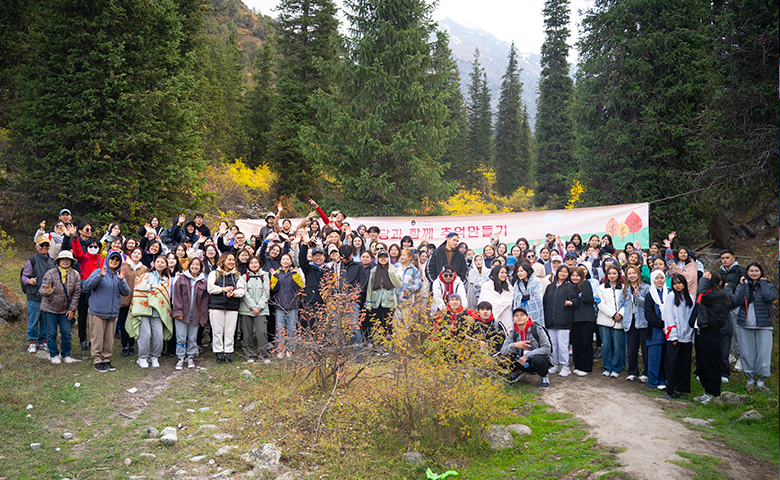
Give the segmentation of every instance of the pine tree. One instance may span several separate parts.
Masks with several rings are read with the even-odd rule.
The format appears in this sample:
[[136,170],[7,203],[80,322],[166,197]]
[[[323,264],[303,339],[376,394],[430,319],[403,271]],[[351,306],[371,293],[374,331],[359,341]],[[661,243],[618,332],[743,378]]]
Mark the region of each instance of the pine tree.
[[14,127],[14,148],[22,181],[20,186],[29,198],[32,211],[50,213],[66,204],[75,213],[89,212],[96,219],[113,218],[123,220],[146,218],[152,213],[163,215],[194,202],[192,192],[203,164],[199,160],[199,138],[195,126],[195,106],[192,101],[193,59],[202,25],[202,10],[199,0],[134,0],[118,3],[91,1],[50,0],[35,5],[38,22],[31,38],[31,60],[21,85],[24,107]]
[[570,183],[576,168],[574,156],[574,126],[570,110],[574,95],[573,81],[569,75],[569,64],[567,60],[569,50],[568,39],[571,33],[567,27],[570,9],[568,0],[547,0],[543,9],[546,31],[546,38],[541,51],[541,62],[542,70],[539,82],[539,92],[536,122],[536,147],[535,178],[536,182],[535,203],[539,206],[547,205],[551,209],[559,209],[565,206]]
[[340,190],[340,197],[331,196],[331,203],[344,208],[350,215],[363,214],[391,215],[426,210],[452,192],[453,185],[442,180],[443,167],[440,161],[450,134],[444,123],[448,116],[442,86],[448,78],[444,73],[435,71],[430,38],[435,26],[430,19],[432,8],[423,0],[392,2],[377,0],[347,0],[346,5],[351,26],[342,55],[345,60],[333,66],[334,89],[331,93],[319,91],[312,96],[312,104],[317,110],[317,118],[321,130],[311,127],[303,128],[304,153],[311,155],[323,168],[323,177]]
[[510,48],[507,68],[502,81],[496,124],[495,153],[494,161],[496,177],[495,187],[499,194],[506,196],[511,195],[519,186],[528,186],[529,171],[532,165],[527,111],[522,101],[522,91],[523,85],[520,79],[520,69],[517,62],[517,51],[513,42]]
[[274,87],[274,51],[269,41],[262,45],[254,63],[255,74],[254,79],[254,87],[245,97],[246,106],[243,111],[242,120],[244,132],[246,136],[246,162],[248,166],[255,167],[266,162],[270,141],[269,137],[273,122],[273,111],[277,96]]
[[[586,205],[605,205],[659,200],[693,190],[690,177],[685,175],[703,161],[699,153],[689,147],[689,138],[694,128],[694,120],[702,111],[709,60],[707,34],[703,26],[710,22],[709,2],[701,0],[663,4],[648,0],[597,0],[594,7],[583,20],[584,35],[579,43],[581,60],[578,71],[577,115],[581,140],[581,178],[587,189],[583,199]],[[658,237],[676,229],[685,245],[698,239],[703,231],[701,204],[686,196],[655,203],[650,212],[651,235]]]
[[337,50],[334,38],[337,34],[338,23],[335,5],[332,0],[283,0],[278,7],[279,13],[276,42],[278,52],[281,58],[278,65],[275,109],[273,113],[274,120],[270,137],[271,141],[267,158],[271,167],[280,175],[280,193],[296,195],[299,199],[312,195],[312,190],[316,183],[317,173],[311,158],[302,152],[299,136],[302,126],[315,125],[315,112],[308,104],[309,95],[320,89],[327,92],[330,88],[330,79],[318,68],[318,63],[337,61]]
[[442,31],[436,31],[437,40],[434,46],[434,66],[435,70],[445,75],[446,79],[440,90],[445,94],[444,103],[448,110],[448,116],[444,124],[450,131],[450,138],[446,144],[446,150],[441,159],[441,163],[448,166],[443,175],[444,180],[458,182],[466,177],[466,164],[468,152],[468,132],[467,115],[465,101],[460,88],[460,73],[456,62],[449,47],[449,37],[447,33]]
[[198,129],[200,133],[204,159],[209,161],[232,160],[243,155],[244,137],[241,122],[242,107],[244,100],[241,62],[243,54],[238,45],[238,38],[235,26],[230,23],[226,40],[214,30],[207,30],[196,51],[195,77],[197,82],[194,94],[198,104]]
[[475,189],[485,192],[490,188],[484,172],[492,166],[493,156],[493,137],[492,114],[490,107],[491,98],[487,82],[487,76],[479,61],[480,52],[476,47],[472,63],[472,71],[469,76],[467,109],[468,107],[468,155],[466,165],[465,178],[461,179],[461,184],[468,189]]

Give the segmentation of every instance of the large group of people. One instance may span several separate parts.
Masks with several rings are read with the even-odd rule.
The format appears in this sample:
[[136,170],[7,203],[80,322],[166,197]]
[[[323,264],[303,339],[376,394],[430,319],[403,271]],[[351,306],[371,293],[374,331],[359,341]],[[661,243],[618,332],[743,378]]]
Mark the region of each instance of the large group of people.
[[721,384],[728,381],[732,365],[746,376],[748,388],[763,388],[770,371],[772,340],[772,304],[778,293],[756,261],[742,267],[731,250],[722,252],[720,269],[707,272],[691,250],[672,247],[676,233],[642,251],[641,245],[628,242],[618,251],[609,235],[591,235],[586,243],[577,232],[562,238],[550,232],[544,240],[517,239],[511,247],[496,234],[480,249],[472,249],[452,231],[439,246],[407,237],[389,245],[379,238],[380,228],[363,225],[352,227],[342,212],[327,214],[312,200],[313,211],[296,225],[282,217],[282,206],[265,217],[266,226],[248,233],[222,220],[213,235],[202,214],[177,216],[167,229],[156,216],[137,231],[127,231],[117,222],[110,223],[98,239],[96,225],[87,220],[74,224],[69,209],[62,209],[50,232],[43,221],[33,239],[37,253],[25,262],[20,279],[28,304],[28,352],[47,349],[53,364],[72,363],[71,325],[77,325],[79,348],[90,353],[97,372],[116,370],[111,361],[115,338],[121,340],[121,355],[135,357],[140,368],[159,368],[161,355],[177,356],[176,370],[193,367],[209,345],[218,363],[231,363],[238,341],[248,362],[265,361],[294,355],[300,331],[317,328],[317,313],[325,303],[324,283],[332,279],[338,287],[354,292],[344,309],[356,348],[372,341],[378,329],[390,336],[405,307],[426,302],[432,324],[465,333],[462,341],[481,341],[509,372],[508,382],[528,373],[539,375],[541,389],[550,386],[550,375],[586,377],[594,372],[594,359],[602,358],[603,376],[641,382],[664,391],[669,399],[689,394],[694,345],[697,374],[706,393],[695,400],[706,403],[720,394]]

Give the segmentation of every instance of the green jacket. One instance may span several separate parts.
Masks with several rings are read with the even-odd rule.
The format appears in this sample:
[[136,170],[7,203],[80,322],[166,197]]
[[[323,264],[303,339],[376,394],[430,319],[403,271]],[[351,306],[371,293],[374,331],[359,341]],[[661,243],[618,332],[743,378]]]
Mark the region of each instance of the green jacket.
[[403,283],[395,268],[389,264],[388,269],[389,277],[394,288],[387,289],[373,289],[373,281],[377,267],[376,265],[371,271],[367,287],[369,293],[367,296],[366,310],[370,310],[375,307],[378,308],[396,308],[396,301],[395,288],[401,288]]

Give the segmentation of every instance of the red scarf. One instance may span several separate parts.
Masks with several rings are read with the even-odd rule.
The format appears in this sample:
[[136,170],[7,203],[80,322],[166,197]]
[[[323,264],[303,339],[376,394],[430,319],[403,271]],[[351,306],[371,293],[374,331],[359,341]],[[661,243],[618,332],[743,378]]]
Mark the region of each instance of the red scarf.
[[447,308],[447,312],[451,315],[450,323],[453,330],[456,329],[457,325],[457,315],[465,311],[467,309],[461,305],[459,309],[455,312],[452,311],[450,306],[448,304]]
[[494,321],[494,317],[492,313],[491,313],[490,317],[486,320],[483,320],[481,316],[480,315],[476,315],[475,318],[477,320],[484,324],[490,324]]
[[[450,283],[446,282],[442,276],[443,271],[439,273],[438,279],[442,282],[444,286],[444,290],[443,299],[445,304],[448,303],[449,297],[454,291],[454,281],[457,276],[456,274]],[[463,301],[463,299],[460,300]]]
[[530,327],[533,323],[532,319],[530,317],[524,329],[522,330],[518,327],[516,323],[513,323],[514,330],[520,333],[522,341],[526,341],[527,339],[527,333]]

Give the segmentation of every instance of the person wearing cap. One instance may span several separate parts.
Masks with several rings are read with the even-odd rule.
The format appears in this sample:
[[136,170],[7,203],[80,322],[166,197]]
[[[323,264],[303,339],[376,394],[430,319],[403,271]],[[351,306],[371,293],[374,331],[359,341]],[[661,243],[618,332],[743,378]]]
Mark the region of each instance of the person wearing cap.
[[[46,323],[47,344],[52,364],[71,363],[75,361],[71,357],[71,327],[75,317],[81,292],[81,277],[77,271],[71,267],[75,261],[73,254],[66,250],[60,252],[55,262],[56,267],[47,271],[40,283],[38,291],[42,298],[40,307],[42,316]],[[62,351],[58,350],[57,339],[57,333],[58,327],[60,331]]]
[[28,324],[27,328],[28,342],[28,353],[35,354],[38,348],[46,347],[46,323],[42,318],[40,307],[42,299],[38,289],[46,273],[55,267],[54,261],[48,254],[50,243],[47,236],[40,236],[35,242],[36,254],[26,260],[21,273],[21,283],[23,292],[26,296],[28,309]]
[[506,260],[506,266],[508,278],[510,283],[514,283],[515,272],[518,262],[518,258],[513,255],[509,255]]
[[458,250],[459,240],[458,234],[454,232],[449,232],[446,237],[445,241],[432,253],[428,261],[427,274],[428,278],[433,282],[440,273],[445,265],[450,265],[457,275],[459,280],[464,281],[467,279],[468,267],[464,254]]
[[466,298],[466,292],[464,283],[457,275],[452,265],[444,265],[441,270],[438,276],[432,285],[432,296],[431,313],[434,315],[446,308],[450,295],[457,293],[461,299]]
[[549,261],[544,265],[546,274],[549,275],[548,279],[550,283],[554,282],[554,273],[563,263],[563,259],[556,251],[550,255]]
[[82,292],[91,292],[89,300],[91,353],[95,371],[103,372],[116,370],[109,361],[113,351],[114,333],[122,301],[121,296],[128,296],[131,292],[129,286],[125,280],[122,268],[122,255],[118,252],[112,252],[107,255],[106,264],[100,269],[95,271],[82,283]]
[[501,349],[501,354],[509,363],[508,367],[511,372],[509,382],[517,381],[523,373],[532,373],[541,376],[540,388],[548,388],[550,384],[548,370],[552,364],[551,357],[551,343],[545,331],[528,316],[525,308],[520,307],[513,309],[513,324]]
[[[277,212],[275,215],[272,211],[265,216],[266,225],[261,228],[257,236],[257,243],[260,243],[266,240],[267,236],[271,233],[279,232],[280,228],[277,221],[277,216],[281,214],[283,207],[280,202],[277,206]],[[257,245],[255,249],[258,249]]]
[[72,214],[70,210],[66,208],[64,208],[60,210],[58,217],[59,221],[63,223],[65,227],[69,227],[73,225],[72,222]]
[[299,251],[299,264],[304,276],[303,312],[301,323],[304,328],[313,328],[318,313],[324,305],[324,300],[322,296],[322,288],[321,284],[323,276],[329,269],[325,266],[326,255],[325,250],[321,247],[316,246],[311,251],[311,261],[308,260],[308,256],[310,247],[315,245],[315,240],[311,238],[305,232]]
[[392,321],[390,313],[397,305],[395,291],[404,285],[396,268],[390,265],[390,258],[387,250],[379,250],[377,257],[377,263],[371,271],[367,285],[368,289],[366,309],[370,314],[370,325],[366,330],[368,340],[372,338],[372,325],[380,326],[389,339],[392,335]]
[[468,309],[463,305],[464,297],[457,293],[452,293],[449,297],[447,303],[446,308],[437,313],[434,324],[434,332],[431,339],[436,340],[438,337],[437,332],[445,329],[449,329],[451,335],[465,335],[471,332],[478,317],[478,313],[472,310]]
[[574,252],[568,251],[570,252],[566,252],[565,257],[565,264],[571,269],[576,267],[577,265],[577,254]]

